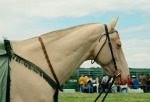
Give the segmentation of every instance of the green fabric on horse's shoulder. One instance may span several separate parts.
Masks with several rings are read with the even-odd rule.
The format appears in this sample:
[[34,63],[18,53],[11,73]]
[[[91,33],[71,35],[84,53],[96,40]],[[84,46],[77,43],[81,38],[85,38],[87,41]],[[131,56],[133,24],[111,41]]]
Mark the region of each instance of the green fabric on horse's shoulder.
[[9,65],[8,67],[9,63],[8,65],[9,62],[9,59],[7,55],[5,54],[7,54],[5,50],[4,44],[1,40],[0,43],[0,102],[6,102],[6,97],[7,99],[6,95],[7,91],[7,81],[8,69]]
[[0,42],[0,55],[6,55],[7,54],[5,49],[4,42],[2,39]]

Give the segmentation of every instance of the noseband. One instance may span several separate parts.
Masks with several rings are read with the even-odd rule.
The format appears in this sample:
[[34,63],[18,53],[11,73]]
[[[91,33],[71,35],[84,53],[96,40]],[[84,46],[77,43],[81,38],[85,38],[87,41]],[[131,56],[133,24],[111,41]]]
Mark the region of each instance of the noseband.
[[[112,86],[113,85],[116,78],[117,76],[118,78],[121,74],[121,70],[118,69],[116,63],[113,52],[112,45],[110,39],[109,34],[111,34],[115,32],[118,32],[116,31],[110,33],[108,32],[108,28],[106,24],[104,24],[106,34],[105,34],[100,37],[99,41],[100,43],[101,38],[105,35],[106,35],[106,37],[105,41],[100,49],[97,54],[94,60],[91,60],[92,65],[96,60],[98,56],[105,44],[108,38],[108,42],[112,57],[112,58],[114,65],[115,70],[114,73],[113,79],[111,85],[109,87],[107,92],[103,98],[102,101],[103,102],[108,94]],[[94,102],[96,102],[103,92],[105,91],[106,87],[107,86],[108,86],[109,83],[112,77],[109,77],[108,81],[107,82],[105,87],[104,87],[102,91],[95,100]]]

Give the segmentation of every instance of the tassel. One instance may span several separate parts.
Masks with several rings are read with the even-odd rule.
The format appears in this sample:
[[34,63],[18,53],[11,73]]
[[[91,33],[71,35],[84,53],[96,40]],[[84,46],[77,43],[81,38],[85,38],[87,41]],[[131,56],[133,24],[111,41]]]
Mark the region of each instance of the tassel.
[[[14,53],[11,47],[10,41],[5,39],[4,38],[4,43],[7,54],[9,57],[10,62],[12,58],[13,59],[17,61],[16,62],[23,64],[24,64],[24,66],[30,70],[32,70],[36,73],[38,74],[45,79],[45,80],[50,86],[56,90],[54,97],[54,102],[58,102],[58,87],[56,83],[46,74],[43,70],[31,62]],[[10,81],[11,83],[10,76],[10,66],[8,70],[7,83],[7,90],[6,97],[7,95],[6,99],[6,102],[10,102]]]
[[11,60],[13,52],[11,46],[10,41],[6,39],[4,39],[4,41],[5,49],[9,58],[9,60]]
[[45,72],[40,68],[31,62],[27,60],[16,54],[13,54],[12,57],[12,59],[16,60],[16,62],[23,64],[24,64],[25,67],[31,70],[32,70],[39,75],[44,78],[47,83],[48,81],[48,84],[54,88],[56,90],[58,90],[58,86],[57,85]]

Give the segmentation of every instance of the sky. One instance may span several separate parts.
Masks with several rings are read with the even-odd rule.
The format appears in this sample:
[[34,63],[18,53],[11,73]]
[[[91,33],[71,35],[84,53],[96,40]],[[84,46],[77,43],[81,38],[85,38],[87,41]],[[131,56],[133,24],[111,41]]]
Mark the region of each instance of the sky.
[[[150,68],[150,0],[94,0],[0,0],[0,40],[3,40],[3,37],[7,37],[7,39],[12,40],[22,40],[38,36],[51,31],[62,29],[77,25],[89,23],[102,23],[104,24],[109,22],[115,17],[119,15],[119,19],[117,23],[116,28],[119,32],[122,43],[122,47],[128,64],[130,68]],[[87,61],[80,66],[82,67],[100,67],[96,64],[91,64],[90,61]]]

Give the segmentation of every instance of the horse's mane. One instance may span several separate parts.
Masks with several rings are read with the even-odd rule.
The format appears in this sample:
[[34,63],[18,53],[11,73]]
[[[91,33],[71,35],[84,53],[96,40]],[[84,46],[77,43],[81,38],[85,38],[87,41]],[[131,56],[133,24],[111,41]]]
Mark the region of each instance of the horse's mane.
[[[74,31],[74,29],[86,26],[96,24],[101,24],[99,23],[90,23],[86,24],[83,24],[71,27],[63,29],[57,30],[43,34],[44,35],[40,35],[44,37],[45,36],[55,34],[53,35],[60,33],[58,34],[65,32],[66,32],[67,35],[67,30],[69,33],[69,30]],[[23,41],[30,40],[38,37],[35,37],[28,39],[25,40]]]
[[97,23],[89,23],[87,24],[83,24],[71,27],[67,28],[54,31],[41,35],[42,36],[44,36],[48,34],[54,34],[67,31],[67,30],[71,30],[81,27],[94,24],[99,24]]

